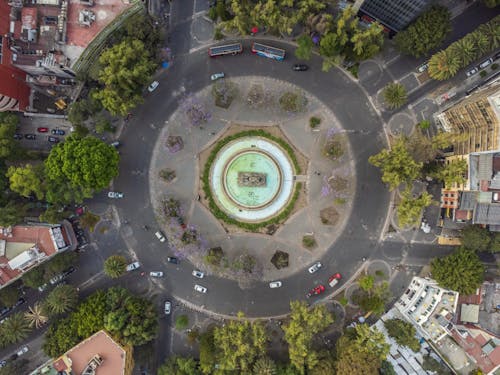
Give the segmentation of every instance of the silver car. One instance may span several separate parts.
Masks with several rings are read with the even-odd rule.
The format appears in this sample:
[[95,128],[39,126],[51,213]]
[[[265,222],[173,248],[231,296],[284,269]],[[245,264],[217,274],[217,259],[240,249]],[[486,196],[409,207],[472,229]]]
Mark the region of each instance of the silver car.
[[159,271],[151,271],[150,274],[151,277],[156,277],[160,278],[163,277],[163,272]]
[[309,267],[308,271],[311,275],[312,274],[318,271],[322,266],[321,262],[317,262],[315,263],[310,267]]
[[224,76],[226,75],[222,72],[220,73],[216,73],[211,75],[211,80],[214,81],[218,79],[226,77]]
[[169,301],[165,301],[164,308],[164,312],[167,316],[168,315],[171,313],[171,302]]
[[193,276],[197,278],[202,279],[204,277],[204,273],[198,270],[193,270],[192,273]]
[[269,285],[270,288],[278,288],[282,286],[282,282],[280,281],[272,281],[274,282],[270,282]]
[[197,284],[194,286],[194,290],[201,293],[205,293],[207,292],[207,288],[204,287],[200,285]]
[[166,240],[165,236],[159,231],[158,230],[155,234],[155,235],[160,242],[165,242]]
[[159,82],[157,81],[153,81],[148,87],[148,91],[151,92],[152,92],[159,86]]
[[120,199],[124,196],[122,192],[119,192],[112,191],[108,192],[108,198],[116,199]]

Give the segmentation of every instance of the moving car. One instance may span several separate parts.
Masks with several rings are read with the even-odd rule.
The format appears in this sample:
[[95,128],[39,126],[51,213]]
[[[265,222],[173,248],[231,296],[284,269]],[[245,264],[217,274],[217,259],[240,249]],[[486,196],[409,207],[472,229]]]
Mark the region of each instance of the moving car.
[[341,274],[339,273],[337,273],[333,275],[328,279],[328,282],[329,286],[333,288],[341,279]]
[[205,293],[207,292],[207,288],[204,287],[200,285],[197,284],[194,286],[194,290],[201,293]]
[[126,266],[126,271],[132,271],[138,269],[140,267],[140,263],[138,262],[134,262]]
[[155,234],[155,235],[160,242],[165,242],[166,240],[166,239],[162,232],[158,231]]
[[165,301],[164,307],[164,311],[166,315],[169,315],[171,312],[171,302],[169,301]]
[[109,197],[107,198],[111,198],[118,199],[123,198],[123,196],[124,196],[122,192],[118,192],[110,191],[107,196]]
[[28,346],[24,346],[16,353],[18,357],[19,356],[20,356],[28,352],[29,350]]
[[43,133],[47,133],[49,129],[46,127],[38,127],[37,130],[38,132]]
[[318,271],[322,266],[321,262],[318,262],[314,263],[310,268],[309,266],[308,272],[312,274]]
[[324,292],[325,291],[325,287],[324,286],[320,284],[309,291],[306,295],[307,298],[309,298],[315,295],[318,295]]
[[211,80],[214,81],[218,79],[226,77],[224,76],[226,75],[222,72],[218,73],[216,73],[211,75]]
[[170,263],[174,264],[178,264],[179,262],[178,258],[174,257],[167,257],[167,261]]
[[486,68],[488,66],[493,63],[493,59],[491,58],[488,59],[484,61],[480,64],[479,63],[479,68],[482,69]]
[[148,87],[148,91],[151,92],[152,92],[159,86],[159,82],[157,81],[153,81]]
[[35,140],[36,138],[36,134],[26,134],[24,135],[25,139],[31,140]]
[[280,281],[272,281],[274,282],[270,282],[269,285],[270,288],[278,288],[282,286],[282,282]]
[[61,129],[52,129],[51,133],[54,135],[65,135],[65,131]]
[[150,274],[151,277],[163,277],[163,272],[159,271],[151,271]]
[[292,66],[292,70],[297,71],[307,71],[309,67],[307,65],[303,64],[295,64]]
[[466,72],[466,76],[469,77],[477,73],[478,71],[477,67],[475,67],[470,70]]
[[193,270],[192,273],[193,276],[197,278],[202,279],[204,277],[204,273],[198,270]]
[[48,142],[55,143],[59,143],[60,139],[56,137],[49,136],[48,138]]

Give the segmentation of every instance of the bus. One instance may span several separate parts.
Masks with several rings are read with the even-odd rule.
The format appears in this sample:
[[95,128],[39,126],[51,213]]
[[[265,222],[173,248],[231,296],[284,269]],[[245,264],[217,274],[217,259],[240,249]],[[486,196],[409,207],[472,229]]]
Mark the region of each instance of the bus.
[[285,50],[254,42],[252,45],[252,50],[251,48],[252,53],[255,53],[261,56],[274,59],[280,61],[284,60],[285,56]]
[[234,55],[241,53],[242,53],[243,49],[241,43],[232,43],[234,44],[230,44],[219,46],[211,47],[208,49],[208,53],[210,57],[213,57],[227,55],[229,54]]

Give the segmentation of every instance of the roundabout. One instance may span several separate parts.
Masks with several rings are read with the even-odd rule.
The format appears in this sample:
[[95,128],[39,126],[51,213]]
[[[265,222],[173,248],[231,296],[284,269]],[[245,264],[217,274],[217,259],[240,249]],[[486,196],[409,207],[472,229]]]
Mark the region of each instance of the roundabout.
[[[124,144],[135,143],[142,146],[140,155],[123,154],[122,171],[115,184],[127,185],[126,196],[143,196],[142,203],[129,201],[119,210],[122,216],[135,217],[168,233],[169,246],[158,244],[145,233],[133,231],[137,256],[146,269],[163,266],[167,276],[158,287],[191,307],[218,314],[233,315],[242,310],[247,316],[276,316],[287,312],[290,300],[305,299],[305,293],[315,285],[326,282],[331,273],[342,272],[344,280],[348,280],[367,257],[378,248],[379,233],[385,218],[389,197],[379,180],[377,171],[366,163],[368,156],[377,152],[384,142],[380,121],[357,85],[336,69],[327,74],[320,71],[321,62],[313,56],[314,69],[304,74],[292,73],[285,64],[245,55],[207,61],[202,50],[172,67],[158,89],[135,114],[137,124],[131,121],[123,134]],[[287,113],[276,104],[257,109],[248,106],[247,98],[254,85],[261,86],[276,100],[285,92],[301,90],[307,98],[307,108],[301,113]],[[285,140],[297,157],[297,166],[286,148],[263,137],[251,137],[230,141],[221,146],[208,171],[210,186],[218,210],[214,210],[203,184],[204,169],[211,150],[222,140],[239,132],[260,130]],[[228,109],[215,107],[207,81],[209,72],[224,70],[240,92]],[[197,237],[197,244],[183,254],[181,226],[162,214],[162,202],[172,197],[178,200],[185,224]],[[191,92],[211,113],[210,120],[198,127],[189,126],[178,102]],[[207,295],[194,293],[191,270],[201,268],[208,276],[204,279]],[[148,178],[130,184],[130,168],[141,163],[149,164]],[[326,141],[334,137],[343,148],[343,154],[333,159],[325,156]],[[218,247],[223,250],[224,258],[220,265],[215,266],[205,263],[210,251]],[[270,262],[276,251],[288,253],[288,267],[279,269]],[[182,137],[183,148],[172,154],[164,145],[169,136]],[[232,266],[241,264],[242,256],[254,258],[256,265],[250,271]],[[175,170],[175,179],[168,183],[158,177],[161,170]],[[310,276],[306,269],[318,259],[323,263],[322,271]],[[312,234],[317,245],[309,250],[304,246],[302,238]],[[178,266],[169,265],[165,258],[173,254],[183,259]],[[328,207],[335,218],[330,224],[319,213]],[[321,118],[320,129],[309,128],[309,117]],[[275,290],[269,289],[268,282],[281,279],[283,286]],[[219,210],[242,225],[224,221],[219,214]],[[297,195],[293,208],[284,216],[280,216],[294,199],[296,190]],[[379,131],[379,137],[366,137],[367,129]],[[188,84],[182,77],[200,77]],[[258,71],[259,75],[247,76],[248,69]],[[254,224],[276,220],[256,229]]]

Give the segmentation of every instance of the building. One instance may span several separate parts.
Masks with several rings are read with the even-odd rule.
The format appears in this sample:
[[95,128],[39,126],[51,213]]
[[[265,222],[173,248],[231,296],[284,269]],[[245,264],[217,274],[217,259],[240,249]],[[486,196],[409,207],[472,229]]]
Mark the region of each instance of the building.
[[54,225],[23,225],[4,228],[0,228],[0,288],[4,287],[21,277],[26,272],[44,262],[59,253],[69,250],[75,250],[77,246],[77,240],[71,224],[65,220],[62,224]]
[[132,348],[120,346],[106,331],[102,330],[89,337],[72,348],[56,360],[51,360],[38,369],[31,373],[31,375],[71,375],[75,374],[88,375],[128,375],[132,374],[133,367]]
[[404,29],[422,13],[431,2],[430,0],[364,0],[360,7],[359,11],[362,16],[366,15],[376,20],[389,29],[396,33]]

